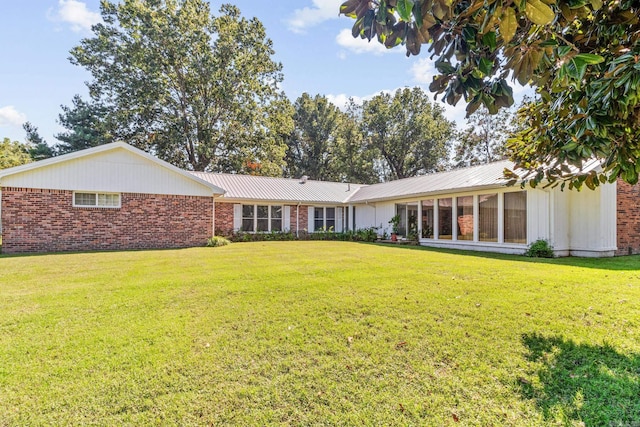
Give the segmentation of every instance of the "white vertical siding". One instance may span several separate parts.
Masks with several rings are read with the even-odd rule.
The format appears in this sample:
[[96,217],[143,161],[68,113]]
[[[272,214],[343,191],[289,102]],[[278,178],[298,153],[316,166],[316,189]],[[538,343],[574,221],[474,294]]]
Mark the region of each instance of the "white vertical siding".
[[240,204],[234,204],[233,209],[234,214],[233,221],[233,225],[234,231],[238,231],[241,229],[242,225],[242,205]]
[[373,227],[377,227],[376,220],[376,208],[372,205],[368,205],[364,204],[355,206],[355,211],[356,229],[359,229]]
[[381,227],[379,231],[381,233],[385,232],[389,234],[392,232],[392,226],[388,223],[391,219],[396,213],[395,202],[386,202],[382,203],[376,203],[376,218],[377,224],[374,226]]
[[571,200],[571,191],[561,191],[559,187],[557,187],[551,191],[550,196],[552,199],[552,206],[551,231],[550,242],[556,251],[566,251],[570,249],[570,222]]
[[593,190],[585,189],[581,191],[571,191],[569,216],[570,220],[570,248],[573,254],[590,256],[609,255],[605,252],[616,250],[616,188],[615,184],[605,184]]
[[291,206],[287,205],[286,204],[283,208],[283,231],[290,231],[291,229]]
[[617,186],[615,182],[613,183],[600,186],[601,196],[600,216],[601,238],[600,240],[604,250],[613,250],[617,249]]
[[314,226],[314,207],[310,206],[308,208],[308,225],[307,229],[309,233],[313,232],[315,231]]
[[157,194],[168,194],[202,196],[211,196],[212,192],[210,188],[146,158],[122,148],[96,153],[92,155],[50,165],[7,176],[2,179],[2,185],[8,187],[38,188],[46,189],[136,193]]
[[549,223],[550,215],[549,192],[543,190],[533,189],[527,189],[527,242],[530,243],[540,239],[550,240]]

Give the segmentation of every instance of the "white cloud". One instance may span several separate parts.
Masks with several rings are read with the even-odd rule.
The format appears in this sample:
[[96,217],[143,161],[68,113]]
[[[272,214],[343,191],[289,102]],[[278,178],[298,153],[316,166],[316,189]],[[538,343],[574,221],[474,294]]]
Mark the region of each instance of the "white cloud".
[[[367,39],[355,38],[352,35],[351,30],[347,29],[343,29],[336,37],[337,44],[346,49],[356,54],[369,53],[376,55],[380,55],[388,53],[404,53],[404,50],[399,48],[392,49],[388,49],[382,44],[377,41],[377,39],[372,39],[370,43]],[[339,54],[339,58],[345,55]]]
[[319,24],[327,20],[338,18],[340,5],[342,4],[343,0],[313,0],[313,7],[305,7],[301,9],[295,9],[291,17],[287,19],[288,28],[292,31],[298,33],[303,33],[306,29]]
[[89,10],[84,2],[76,0],[59,0],[57,10],[49,9],[48,16],[49,19],[55,22],[69,23],[73,32],[90,31],[92,25],[99,23],[101,20],[100,14]]
[[435,68],[433,64],[433,61],[427,58],[423,58],[418,60],[414,63],[410,69],[410,71],[414,81],[419,84],[429,84],[432,82],[432,78],[435,74]]
[[19,127],[28,120],[25,114],[18,111],[12,106],[6,106],[0,108],[0,126],[15,127]]

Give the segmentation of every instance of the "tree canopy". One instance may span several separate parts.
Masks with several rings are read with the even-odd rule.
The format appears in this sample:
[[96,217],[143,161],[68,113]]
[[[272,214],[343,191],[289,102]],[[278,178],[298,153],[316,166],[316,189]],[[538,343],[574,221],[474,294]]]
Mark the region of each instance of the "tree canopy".
[[281,114],[279,109],[269,108],[270,104],[283,98],[278,86],[282,80],[281,65],[272,59],[273,47],[260,20],[242,18],[238,8],[231,5],[222,5],[217,16],[211,14],[208,1],[201,0],[125,0],[118,3],[102,0],[101,5],[102,22],[93,26],[93,37],[83,39],[71,52],[72,63],[85,67],[94,77],[88,84],[92,101],[105,109],[111,137],[127,141],[181,167],[193,169],[243,173],[258,165],[263,173],[280,174],[283,163],[284,142],[266,130],[270,123],[286,121],[286,117],[275,119],[269,116]]
[[[554,183],[569,181],[570,187],[584,184],[593,189],[601,182],[621,178],[632,184],[637,182],[640,165],[640,3],[633,0],[441,0],[348,0],[341,5],[339,12],[355,19],[353,36],[371,39],[375,38],[389,48],[403,44],[408,55],[418,55],[426,44],[438,72],[429,88],[452,106],[464,98],[469,115],[483,104],[492,114],[514,103],[509,79],[537,87],[538,101],[523,109],[528,127],[508,143],[511,156],[518,166],[534,171],[529,177],[534,185],[546,179]],[[603,171],[586,173],[572,171],[567,165],[581,166],[584,160],[593,157],[603,159]]]
[[397,90],[394,94],[382,93],[363,103],[362,120],[365,138],[365,142],[371,150],[375,150],[380,153],[384,180],[400,179],[436,171],[445,166],[448,161],[449,146],[455,131],[455,124],[444,117],[444,109],[439,105],[431,103],[426,93],[417,87],[412,89],[406,88]]
[[0,142],[0,169],[3,169],[17,166],[28,163],[32,161],[29,151],[30,147],[26,144],[23,144],[17,141],[12,141],[8,138],[4,138],[2,142]]
[[457,138],[458,140],[454,148],[454,167],[463,167],[484,164],[506,158],[506,147],[507,139],[515,133],[517,121],[514,108],[502,109],[496,114],[491,113],[482,105],[476,112],[467,118],[467,127],[458,133]]
[[56,155],[68,153],[75,151],[93,147],[114,141],[110,132],[108,120],[108,109],[94,102],[83,100],[79,95],[75,95],[72,101],[73,107],[61,106],[63,111],[59,116],[58,123],[68,130],[54,135],[61,142],[55,145]]
[[29,122],[25,122],[22,127],[26,133],[25,139],[27,143],[28,152],[32,160],[36,161],[45,159],[54,156],[55,152],[41,136],[38,131],[38,128]]

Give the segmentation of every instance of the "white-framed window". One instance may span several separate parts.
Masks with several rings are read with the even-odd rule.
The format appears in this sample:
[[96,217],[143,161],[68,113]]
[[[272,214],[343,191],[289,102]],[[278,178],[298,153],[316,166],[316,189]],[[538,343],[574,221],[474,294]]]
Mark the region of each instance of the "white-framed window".
[[89,207],[112,208],[121,208],[121,197],[119,193],[108,193],[86,192],[73,192],[73,207]]
[[279,205],[250,205],[242,204],[242,222],[241,231],[246,232],[278,232],[283,230],[283,206]]
[[315,207],[314,212],[314,230],[317,231],[325,230],[328,231],[330,230],[335,231],[336,227],[336,207]]

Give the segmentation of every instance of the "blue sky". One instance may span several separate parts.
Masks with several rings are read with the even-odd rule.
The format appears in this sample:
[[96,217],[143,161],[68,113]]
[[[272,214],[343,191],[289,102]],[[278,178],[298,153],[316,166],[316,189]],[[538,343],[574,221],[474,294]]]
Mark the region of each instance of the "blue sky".
[[[431,80],[433,67],[426,54],[406,59],[403,48],[387,50],[378,43],[353,38],[350,31],[353,21],[343,16],[338,17],[338,9],[343,0],[233,0],[225,2],[209,1],[215,14],[223,2],[237,5],[245,17],[257,17],[266,27],[267,35],[274,43],[275,59],[283,64],[284,82],[282,87],[292,102],[304,92],[327,95],[337,106],[342,106],[349,96],[361,101],[383,91],[392,91],[400,87],[421,85],[426,88]],[[69,105],[76,92],[86,97],[87,91],[84,82],[90,79],[89,72],[68,62],[69,52],[82,38],[91,37],[90,26],[100,20],[98,0],[22,0],[17,2],[4,1],[0,6],[0,55],[3,65],[0,71],[0,136],[22,141],[25,136],[20,124],[28,120],[39,128],[41,135],[50,143],[55,143],[54,134],[62,130],[57,121],[61,104]],[[464,127],[464,103],[460,102],[455,108],[447,106],[447,116]]]

